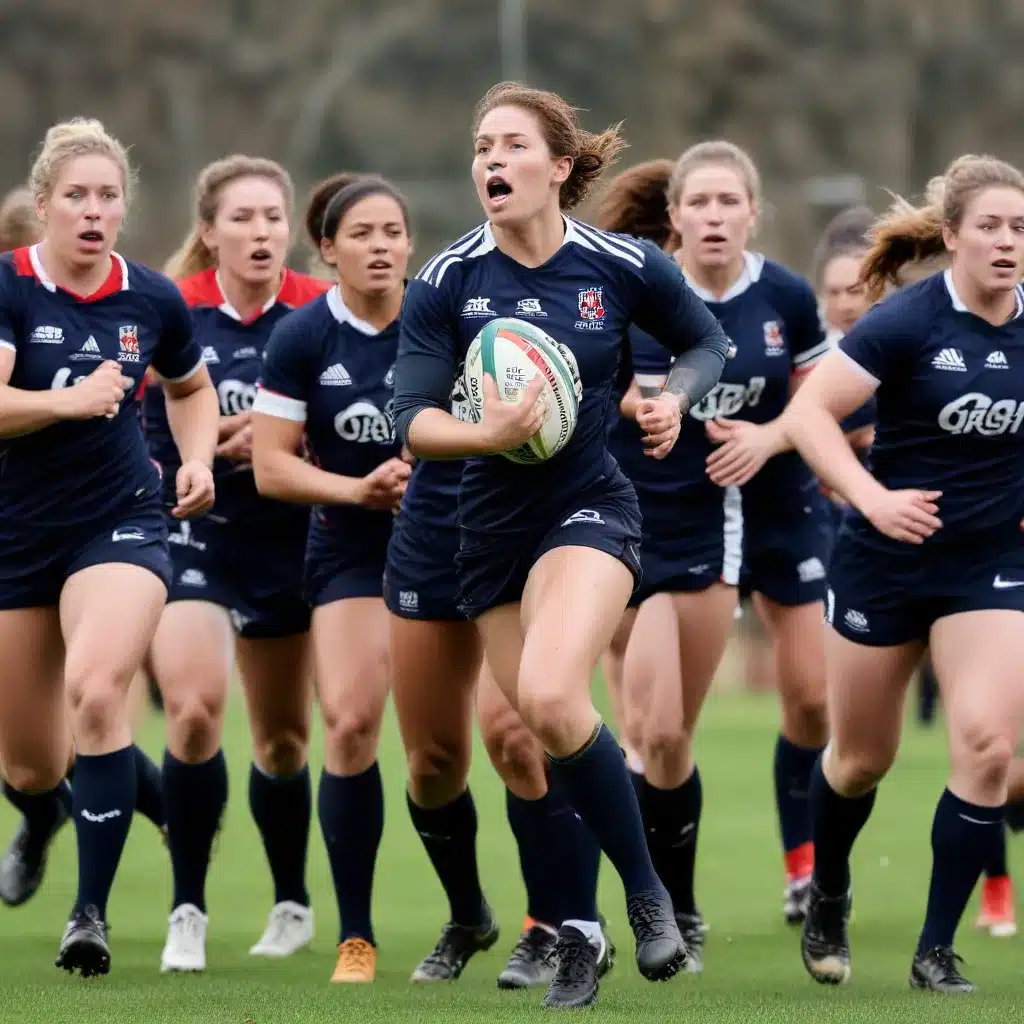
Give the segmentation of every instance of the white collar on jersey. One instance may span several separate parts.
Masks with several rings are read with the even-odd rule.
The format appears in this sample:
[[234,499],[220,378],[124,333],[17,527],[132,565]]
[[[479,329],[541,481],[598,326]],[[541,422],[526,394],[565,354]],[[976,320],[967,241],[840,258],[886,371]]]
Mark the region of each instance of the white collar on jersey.
[[[42,264],[38,251],[39,242],[29,248],[30,263],[35,274],[40,283],[48,290],[52,292],[57,291],[57,286],[48,275]],[[112,257],[119,263],[121,271],[121,291],[129,290],[129,283],[128,268],[126,262],[118,252],[112,252]]]
[[[245,320],[232,304],[225,298],[225,294],[218,268],[215,272],[215,281],[221,300],[218,308],[221,312],[241,323]],[[282,282],[279,288],[264,305],[256,316],[257,318],[267,312],[276,304],[281,290],[284,286],[285,274],[282,274]]]
[[[563,238],[559,248],[574,242],[588,249],[594,249],[594,243],[590,240],[577,228],[576,223],[572,218],[563,216],[563,221],[565,228]],[[466,255],[474,257],[482,255],[496,248],[496,243],[490,222],[486,221],[484,225],[482,238],[478,244]]]
[[[953,282],[951,269],[946,269],[943,273],[943,280],[955,311],[962,312],[971,312],[960,297]],[[1024,312],[1024,290],[1020,284],[1014,290],[1016,305],[1016,309],[1011,321],[1019,318]]]
[[349,325],[366,336],[376,336],[381,333],[375,326],[355,316],[345,304],[341,294],[339,285],[335,284],[326,294],[327,305],[334,318],[340,323]]
[[718,297],[708,290],[698,285],[683,270],[683,276],[694,293],[705,302],[723,303],[731,300],[742,294],[761,277],[765,262],[765,258],[762,254],[748,251],[743,251],[743,267],[739,277],[734,283],[722,296]]

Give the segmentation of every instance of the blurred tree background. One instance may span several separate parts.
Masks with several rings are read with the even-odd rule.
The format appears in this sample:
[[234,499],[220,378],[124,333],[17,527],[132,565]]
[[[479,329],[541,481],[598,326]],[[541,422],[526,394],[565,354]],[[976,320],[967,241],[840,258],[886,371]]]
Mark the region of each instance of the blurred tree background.
[[158,3],[141,0],[2,0],[0,9],[0,187],[23,182],[33,153],[50,123],[77,114],[100,117],[132,150],[143,184],[124,251],[159,265],[177,244],[189,221],[191,180],[207,161],[235,150],[269,156],[288,166],[302,195],[317,178],[339,169],[378,170],[404,187],[415,209],[420,257],[474,224],[479,215],[468,179],[470,113],[481,92],[508,73],[520,73],[532,84],[555,89],[586,110],[585,124],[594,129],[625,118],[629,161],[675,155],[695,140],[723,135],[750,149],[763,172],[768,206],[761,245],[798,268],[805,268],[817,229],[838,203],[862,199],[880,209],[888,200],[885,189],[915,193],[957,153],[985,151],[1024,162],[1024,135],[1017,118],[1024,107],[1024,2],[1013,0],[642,0],[187,0]]

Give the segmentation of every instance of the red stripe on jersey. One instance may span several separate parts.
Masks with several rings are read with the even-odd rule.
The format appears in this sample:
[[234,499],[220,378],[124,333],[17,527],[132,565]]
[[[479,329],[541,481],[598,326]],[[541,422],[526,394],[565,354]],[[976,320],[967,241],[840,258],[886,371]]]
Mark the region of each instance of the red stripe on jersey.
[[209,306],[218,307],[222,304],[224,300],[217,282],[215,268],[208,269],[187,277],[177,282],[180,291],[188,306],[192,308]]
[[[294,308],[304,305],[330,289],[332,283],[290,270],[285,267],[275,301]],[[178,282],[179,289],[190,307],[221,307],[226,301],[218,282],[216,268],[209,268]],[[256,322],[272,305],[259,311],[241,321],[247,327]]]
[[[97,290],[88,295],[82,295],[62,286],[61,290],[72,296],[76,300],[82,302],[94,302],[114,294],[122,290],[124,280],[120,261],[111,254],[111,268],[107,278]],[[39,281],[31,262],[30,247],[24,247],[15,250],[13,255],[15,267],[19,276],[35,277]]]
[[304,305],[322,295],[332,287],[333,282],[313,277],[286,269],[277,298],[282,303],[294,308]]

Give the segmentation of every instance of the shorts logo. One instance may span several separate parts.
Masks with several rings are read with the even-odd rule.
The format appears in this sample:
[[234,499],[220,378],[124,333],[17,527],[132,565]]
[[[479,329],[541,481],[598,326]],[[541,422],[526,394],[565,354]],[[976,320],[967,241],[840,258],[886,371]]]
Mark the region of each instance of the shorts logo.
[[418,592],[409,590],[401,590],[398,595],[399,607],[405,611],[413,612],[418,610]]
[[784,354],[784,341],[780,325],[777,321],[771,320],[763,323],[763,331],[766,355],[774,357]]
[[138,329],[136,325],[119,326],[119,361],[129,363],[139,363],[141,359],[140,347],[138,335]]
[[182,521],[179,530],[175,532],[170,532],[168,536],[168,542],[174,545],[191,547],[196,550],[205,551],[207,546],[206,542],[198,540],[192,536],[191,524],[187,521]]
[[207,581],[203,572],[193,568],[185,570],[179,578],[179,583],[184,586],[191,586],[199,588],[206,587]]
[[705,563],[688,568],[687,573],[695,575],[704,575],[710,573],[712,568],[709,563]]
[[844,621],[848,628],[856,632],[867,633],[869,629],[867,617],[862,613],[852,609],[848,609],[845,614]]
[[146,540],[146,534],[141,528],[133,526],[126,526],[128,527],[118,528],[113,531],[111,538],[113,542],[117,542],[130,540],[135,541],[142,541]]
[[808,583],[823,579],[826,577],[825,569],[821,561],[816,556],[800,562],[797,567],[798,576],[801,583]]
[[604,326],[603,322],[606,310],[603,304],[603,288],[591,287],[579,290],[578,295],[578,306],[581,319],[575,323],[576,329],[591,330],[602,330]]
[[562,523],[562,527],[579,523],[588,523],[604,525],[604,521],[598,512],[590,509],[581,509],[574,513]]
[[463,308],[461,314],[464,317],[492,317],[496,315],[494,310],[490,308],[490,298],[478,297],[468,299]]
[[245,615],[236,609],[229,609],[229,616],[231,620],[233,628],[236,633],[241,633],[252,620],[252,618]]
[[1011,580],[1003,579],[998,573],[993,580],[993,588],[998,589],[1009,589],[1024,586],[1024,580]]
[[543,311],[539,300],[534,298],[520,299],[517,304],[516,312],[516,316],[536,317],[540,318],[547,317],[547,313]]

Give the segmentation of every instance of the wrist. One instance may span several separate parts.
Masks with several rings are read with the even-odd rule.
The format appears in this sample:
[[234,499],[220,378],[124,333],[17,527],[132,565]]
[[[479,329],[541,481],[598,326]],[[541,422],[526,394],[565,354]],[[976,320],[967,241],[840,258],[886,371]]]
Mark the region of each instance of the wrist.
[[871,509],[887,494],[887,489],[864,469],[863,476],[859,476],[850,486],[840,491],[849,503],[866,517],[870,518]]
[[336,476],[336,493],[335,500],[337,504],[344,504],[357,505],[362,504],[365,496],[365,484],[363,479],[344,476]]

